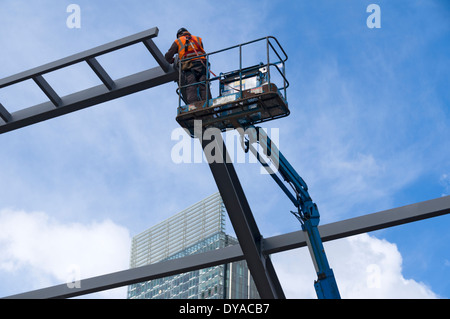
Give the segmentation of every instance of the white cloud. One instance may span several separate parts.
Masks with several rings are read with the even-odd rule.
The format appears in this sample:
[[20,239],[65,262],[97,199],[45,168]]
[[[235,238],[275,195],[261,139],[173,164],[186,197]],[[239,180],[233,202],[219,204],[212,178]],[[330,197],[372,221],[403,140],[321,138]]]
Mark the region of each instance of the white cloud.
[[[388,299],[403,298],[436,298],[439,297],[424,284],[411,279],[404,278],[402,271],[402,257],[398,250],[396,245],[385,240],[363,234],[336,241],[325,243],[325,247],[330,264],[334,272],[342,298],[384,298]],[[316,298],[313,282],[317,278],[308,251],[305,247],[291,252],[273,255],[273,261],[282,285],[288,298]]]
[[450,193],[450,175],[448,174],[442,174],[440,178],[440,183],[442,187],[443,185],[444,190],[442,194],[442,196],[448,196]]
[[[27,283],[16,283],[23,288],[23,292],[63,283],[78,279],[88,278],[125,269],[129,267],[130,246],[131,240],[128,230],[109,220],[87,224],[73,223],[62,223],[42,212],[29,212],[5,209],[0,211],[0,248],[2,252],[0,256],[0,272],[13,274],[24,271],[28,275]],[[112,298],[125,298],[126,294],[124,288],[115,291],[104,292],[97,296]]]

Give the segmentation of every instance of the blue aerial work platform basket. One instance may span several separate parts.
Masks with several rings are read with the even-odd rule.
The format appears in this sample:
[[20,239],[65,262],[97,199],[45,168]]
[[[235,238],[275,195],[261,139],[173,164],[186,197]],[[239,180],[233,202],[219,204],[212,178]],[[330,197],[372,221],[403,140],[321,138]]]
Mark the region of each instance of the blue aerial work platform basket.
[[[187,105],[182,93],[188,85],[182,85],[180,73],[178,93],[180,97],[176,120],[182,127],[186,129],[194,136],[194,121],[202,120],[202,129],[214,127],[222,131],[229,129],[243,128],[260,123],[284,117],[290,115],[286,95],[286,90],[289,85],[285,75],[285,63],[288,58],[285,52],[275,37],[266,37],[203,55],[206,56],[207,76],[206,81],[189,85],[207,85],[207,97],[206,101],[198,101]],[[228,72],[222,72],[217,76],[210,71],[210,64],[211,56],[226,52],[231,50],[239,50],[239,68]],[[265,62],[243,68],[243,47],[262,42],[265,53]],[[212,85],[218,82],[219,95],[215,98],[208,96]],[[184,59],[178,63],[189,61]],[[214,77],[209,77],[211,72]]]

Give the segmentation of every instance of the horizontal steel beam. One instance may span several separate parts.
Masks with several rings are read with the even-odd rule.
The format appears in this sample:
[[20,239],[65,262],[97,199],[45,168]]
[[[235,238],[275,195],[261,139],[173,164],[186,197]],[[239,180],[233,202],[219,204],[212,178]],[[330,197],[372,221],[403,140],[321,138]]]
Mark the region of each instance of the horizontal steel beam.
[[157,27],[155,27],[148,30],[114,41],[108,43],[70,56],[29,70],[4,78],[0,80],[0,88],[4,87],[33,78],[37,76],[57,70],[86,60],[92,58],[126,47],[137,43],[142,42],[146,39],[152,38],[157,36],[159,31]]
[[[246,259],[239,244],[225,248],[140,267],[82,280],[79,288],[70,288],[65,284],[6,297],[15,299],[20,298],[69,298],[146,281],[195,270]],[[443,215],[450,213],[450,196],[430,200],[349,219],[320,226],[319,230],[323,241],[328,241],[399,225]],[[290,233],[272,237],[263,240],[263,253],[268,254],[277,253],[306,246],[303,230]]]
[[149,265],[117,272],[80,281],[80,288],[69,288],[67,284],[63,284],[8,297],[12,299],[40,299],[63,298],[69,298],[105,290],[133,284],[195,270],[227,263],[244,259],[242,251],[238,244],[224,248],[207,252],[200,254],[187,256],[182,258],[157,263]]
[[[355,235],[383,229],[435,217],[448,214],[450,213],[450,196],[446,196],[413,204],[361,216],[337,222],[326,224],[318,227],[323,242],[349,237]],[[272,254],[306,246],[302,231],[298,231],[266,239],[264,244],[266,254]]]
[[178,72],[172,68],[166,73],[159,66],[151,69],[122,78],[115,81],[114,89],[110,90],[102,84],[73,94],[62,97],[58,108],[51,102],[46,102],[24,109],[11,113],[11,117],[9,121],[2,125],[0,123],[0,134],[63,115],[105,102],[111,100],[131,94],[178,79]]
[[[0,88],[30,79],[34,81],[49,99],[49,101],[10,113],[5,106],[0,105],[0,134],[73,112],[111,100],[172,81],[176,81],[179,73],[164,58],[161,52],[151,39],[159,34],[156,27],[103,45],[68,57],[9,77],[0,80]],[[119,79],[114,81],[95,58],[99,56],[140,42],[144,44],[158,63],[157,67]],[[62,97],[60,97],[44,78],[43,75],[80,62],[86,62],[103,84]]]

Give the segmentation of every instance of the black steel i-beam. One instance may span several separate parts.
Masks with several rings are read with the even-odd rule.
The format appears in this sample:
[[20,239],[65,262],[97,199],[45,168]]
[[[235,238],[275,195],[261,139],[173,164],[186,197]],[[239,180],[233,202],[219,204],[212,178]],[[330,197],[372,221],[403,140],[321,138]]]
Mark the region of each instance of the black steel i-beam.
[[[34,68],[0,80],[0,89],[9,86],[31,79],[36,83],[49,99],[49,101],[13,112],[9,112],[6,105],[0,104],[0,134],[73,112],[131,94],[178,79],[178,72],[166,60],[152,39],[158,35],[158,28],[151,29],[114,41],[80,53]],[[112,79],[96,58],[97,57],[141,42],[148,50],[159,66],[118,79]],[[44,75],[78,63],[84,63],[88,64],[103,84],[65,96],[60,97],[57,93],[45,79]]]
[[260,297],[264,299],[284,299],[285,295],[271,261],[270,256],[263,253],[263,238],[259,230],[233,165],[230,159],[224,143],[221,134],[214,134],[211,140],[202,139],[202,146],[206,157],[233,227],[246,260],[249,269],[259,293]]
[[[22,293],[6,297],[6,298],[17,299],[23,298],[27,299],[66,298],[79,296],[132,284],[134,284],[200,269],[215,266],[246,259],[239,244],[223,248],[148,265],[81,280],[78,288],[63,284]],[[368,232],[396,226],[429,218],[450,214],[450,196],[440,198],[374,213],[320,226],[319,231],[324,242]],[[263,239],[263,253],[267,255],[278,253],[307,246],[303,230],[293,232]]]

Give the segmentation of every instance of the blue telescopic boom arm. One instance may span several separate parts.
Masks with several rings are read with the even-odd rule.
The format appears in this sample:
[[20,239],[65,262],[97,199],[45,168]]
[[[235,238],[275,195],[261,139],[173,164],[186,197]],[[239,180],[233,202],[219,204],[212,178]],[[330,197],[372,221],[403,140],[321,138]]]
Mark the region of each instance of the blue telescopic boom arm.
[[[306,233],[307,243],[315,268],[318,278],[314,284],[317,295],[319,299],[340,299],[340,295],[333,272],[329,265],[319,232],[318,227],[320,216],[317,206],[312,200],[308,192],[308,188],[305,182],[298,174],[262,129],[258,127],[250,126],[245,131],[241,131],[241,142],[242,146],[246,152],[251,151],[297,208],[297,212],[292,212],[301,223],[303,231]],[[256,143],[261,146],[269,161],[262,158],[260,152],[252,145]],[[286,183],[292,187],[293,193],[286,185]],[[284,179],[282,180],[277,174],[278,173]]]

